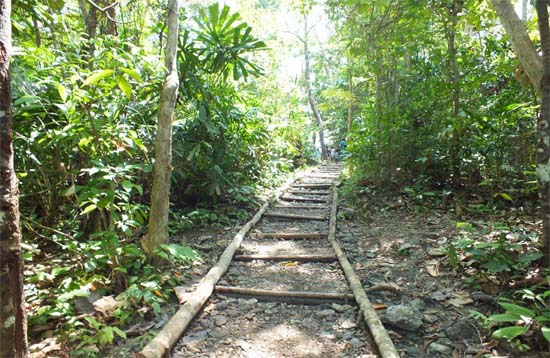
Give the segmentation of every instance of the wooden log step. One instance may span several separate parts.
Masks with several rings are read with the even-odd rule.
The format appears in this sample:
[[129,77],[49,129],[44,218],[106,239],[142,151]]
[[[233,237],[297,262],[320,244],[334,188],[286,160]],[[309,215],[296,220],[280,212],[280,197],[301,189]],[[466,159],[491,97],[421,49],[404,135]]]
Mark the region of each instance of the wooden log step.
[[253,238],[270,238],[293,239],[326,239],[329,235],[326,233],[315,232],[313,233],[303,233],[305,232],[299,233],[300,232],[293,233],[274,232],[270,233],[252,233],[249,235]]
[[286,209],[299,209],[318,210],[326,210],[327,208],[326,206],[314,205],[288,205],[290,206],[284,205],[274,205],[273,208]]
[[329,219],[325,216],[303,215],[286,214],[282,213],[265,213],[264,216],[269,217],[286,219],[297,220],[302,220],[321,221],[325,221]]
[[354,296],[350,294],[318,292],[292,291],[277,291],[258,289],[254,289],[216,285],[215,287],[215,291],[220,294],[224,294],[232,296],[247,297],[254,297],[259,300],[268,301],[272,301],[302,304],[316,304],[336,302],[353,303],[354,301]]
[[328,195],[332,192],[328,191],[324,191],[306,190],[287,190],[287,193],[294,194],[301,194],[320,195]]
[[306,177],[304,178],[312,178],[319,179],[317,178],[326,179],[334,179],[338,178],[338,175],[332,175],[320,174],[316,174],[312,173],[314,174],[310,174]]
[[297,196],[282,196],[281,195],[280,200],[289,201],[302,201],[307,202],[324,203],[328,203],[329,201],[328,199],[312,198],[303,197]]
[[234,260],[237,261],[251,261],[255,260],[270,261],[286,261],[309,262],[333,262],[338,260],[337,256],[332,254],[330,255],[235,255]]
[[325,188],[329,188],[333,185],[329,183],[322,183],[314,182],[312,183],[301,183],[292,184],[292,187],[311,188],[320,188],[318,189]]

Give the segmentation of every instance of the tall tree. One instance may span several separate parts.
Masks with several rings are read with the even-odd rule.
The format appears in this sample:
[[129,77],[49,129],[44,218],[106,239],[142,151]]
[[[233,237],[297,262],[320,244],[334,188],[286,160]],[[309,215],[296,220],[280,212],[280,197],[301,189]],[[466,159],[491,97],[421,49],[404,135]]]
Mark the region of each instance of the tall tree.
[[507,34],[511,44],[524,70],[529,77],[530,81],[538,94],[540,90],[540,85],[543,71],[541,58],[538,54],[535,46],[528,35],[524,22],[518,16],[510,0],[490,0]]
[[179,9],[178,0],[168,0],[167,31],[167,39],[165,57],[165,63],[167,74],[163,87],[159,104],[157,132],[155,140],[155,157],[151,198],[151,206],[148,233],[142,242],[142,246],[148,257],[155,262],[155,250],[162,244],[168,242],[168,226],[170,179],[172,168],[172,118],[174,113],[179,84],[176,62],[178,41],[178,17]]
[[0,0],[0,357],[28,357],[26,316],[23,290],[24,286],[21,241],[21,232],[19,219],[18,188],[14,169],[13,146],[10,64],[11,56],[11,0]]
[[550,4],[549,0],[536,0],[536,7],[541,41],[543,72],[540,86],[541,98],[541,108],[537,125],[537,173],[540,190],[540,196],[542,204],[542,208],[544,257],[544,261],[550,268],[550,31],[548,7]]
[[543,91],[548,91],[550,71],[549,52],[550,31],[548,29],[548,0],[537,0],[536,6],[543,53],[542,59],[538,54],[534,43],[530,39],[523,23],[519,18],[510,0],[491,0],[497,14],[507,34],[517,56],[537,94],[541,97],[541,112],[538,119],[537,128],[537,176],[539,187],[539,195],[542,204],[543,234],[540,241],[544,255],[544,262],[548,262],[550,258],[550,140],[550,123],[549,94]]
[[309,103],[314,116],[316,120],[319,127],[319,140],[321,148],[321,156],[323,160],[326,160],[328,157],[327,149],[325,144],[324,131],[324,124],[323,119],[317,107],[317,103],[315,97],[313,93],[311,80],[310,59],[310,53],[308,45],[308,35],[311,30],[308,26],[307,17],[307,13],[304,9],[304,38],[298,37],[303,44],[304,48],[304,59],[305,63],[304,74],[304,80]]

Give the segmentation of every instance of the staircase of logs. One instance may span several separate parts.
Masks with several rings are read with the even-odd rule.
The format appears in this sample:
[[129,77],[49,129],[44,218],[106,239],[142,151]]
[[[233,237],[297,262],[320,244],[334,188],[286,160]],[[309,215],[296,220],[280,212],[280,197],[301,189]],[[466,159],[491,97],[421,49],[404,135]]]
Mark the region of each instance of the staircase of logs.
[[[277,196],[273,203],[265,203],[256,214],[239,232],[220,257],[218,262],[201,281],[188,301],[184,303],[158,334],[137,356],[144,358],[160,358],[165,356],[181,336],[194,318],[214,292],[225,296],[252,297],[262,300],[287,302],[297,304],[311,304],[331,302],[356,303],[381,356],[385,358],[400,357],[387,332],[380,321],[351,265],[336,240],[338,197],[336,186],[340,166],[336,164],[327,164],[314,169],[284,186]],[[249,288],[230,285],[219,285],[218,282],[231,266],[251,261],[261,261],[275,265],[281,262],[312,262],[330,264],[337,261],[347,280],[352,293],[326,292],[313,292],[309,290],[291,291],[271,290],[260,287]],[[307,254],[283,253],[266,253],[243,249],[241,245],[244,239],[267,242],[278,240],[309,240],[326,249],[316,249]],[[270,226],[263,223],[273,221],[290,223],[305,222],[318,223],[319,230],[299,231],[295,230],[272,230]]]

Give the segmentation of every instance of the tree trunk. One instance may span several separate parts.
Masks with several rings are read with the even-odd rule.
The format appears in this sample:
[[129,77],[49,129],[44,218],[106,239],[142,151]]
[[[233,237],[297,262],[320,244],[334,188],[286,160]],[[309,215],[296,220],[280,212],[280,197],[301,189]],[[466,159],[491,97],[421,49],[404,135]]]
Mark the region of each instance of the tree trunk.
[[303,41],[304,49],[305,65],[305,69],[304,73],[306,89],[309,103],[315,118],[319,127],[319,140],[321,148],[321,157],[324,161],[328,158],[327,147],[326,149],[324,134],[324,127],[323,120],[317,108],[316,102],[311,87],[310,73],[309,60],[309,53],[307,37],[309,29],[307,23],[307,15],[304,15],[304,37]]
[[12,121],[10,64],[11,50],[11,0],[0,0],[0,357],[28,357],[26,312],[23,291],[24,286],[22,252],[21,247],[21,232],[19,219],[18,190],[14,167],[13,152],[13,138]]
[[533,43],[530,39],[524,24],[515,12],[514,7],[509,0],[490,0],[508,36],[514,50],[522,66],[537,94],[540,94],[540,87],[543,69],[542,62]]
[[347,125],[348,129],[348,133],[352,133],[353,119],[353,76],[351,68],[351,62],[349,65],[350,67],[348,75],[348,87],[349,93],[348,112]]
[[142,241],[143,248],[147,256],[155,263],[159,263],[155,256],[155,250],[162,244],[168,242],[169,192],[170,188],[172,139],[172,121],[179,84],[176,62],[179,5],[177,0],[168,0],[168,8],[167,23],[168,29],[165,59],[165,64],[167,71],[167,76],[163,86],[159,104],[157,133],[155,140],[155,159],[153,175],[153,182],[151,196],[151,205],[148,234]]
[[453,123],[452,125],[453,129],[452,135],[451,158],[452,183],[456,187],[460,186],[461,178],[461,160],[462,156],[460,154],[461,146],[460,142],[461,138],[461,125],[459,116],[460,106],[460,72],[457,58],[456,41],[456,29],[458,22],[458,14],[461,9],[452,6],[448,11],[450,18],[450,24],[446,25],[446,34],[448,45],[448,50],[449,62],[451,73],[450,79],[452,90],[451,116]]
[[541,42],[543,71],[540,85],[541,101],[541,108],[537,125],[537,175],[540,193],[543,227],[541,241],[542,245],[543,261],[546,267],[550,267],[550,30],[548,8],[548,3],[544,0],[536,0],[536,6]]

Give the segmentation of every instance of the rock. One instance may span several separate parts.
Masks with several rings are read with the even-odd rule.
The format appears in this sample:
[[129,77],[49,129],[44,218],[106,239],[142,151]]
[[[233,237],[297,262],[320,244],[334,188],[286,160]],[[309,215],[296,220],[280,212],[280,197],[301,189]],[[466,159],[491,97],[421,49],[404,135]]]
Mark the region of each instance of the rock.
[[335,311],[340,313],[345,311],[346,309],[346,307],[342,305],[336,303],[332,303],[331,306],[331,308]]
[[440,344],[436,342],[432,342],[429,346],[429,352],[431,353],[433,352],[442,354],[446,356],[450,356],[452,352],[452,348],[448,346],[441,344]]
[[415,309],[420,312],[424,310],[425,308],[425,304],[423,300],[418,298],[414,299],[408,304]]
[[408,331],[414,331],[422,326],[422,315],[417,310],[410,306],[404,305],[395,305],[397,306],[392,306],[387,309],[384,318],[387,323],[397,328],[402,329]]
[[217,316],[212,317],[212,320],[215,326],[222,326],[227,322],[227,318],[225,316],[221,315],[217,315]]
[[423,316],[422,317],[425,322],[430,323],[435,323],[438,319],[438,317],[434,315],[428,314],[423,314]]
[[214,329],[209,331],[208,330],[208,335],[216,339],[222,338],[228,335],[229,335],[229,331],[224,329]]
[[323,338],[331,340],[335,340],[336,338],[337,337],[333,334],[328,332],[321,332],[319,336],[321,338]]
[[352,338],[353,338],[354,334],[353,332],[349,331],[348,331],[344,333],[341,338],[346,341]]
[[348,320],[343,321],[340,325],[341,328],[345,329],[349,329],[354,328],[356,327],[356,323],[351,320],[348,319]]
[[354,337],[349,340],[349,342],[350,346],[355,349],[360,348],[362,345],[363,347],[363,342],[359,339],[356,337]]
[[219,302],[215,304],[215,309],[218,311],[222,311],[226,309],[227,309],[228,305],[226,302]]
[[470,325],[466,319],[459,319],[446,329],[445,330],[446,335],[452,340],[457,341],[462,341],[463,339],[467,339],[471,338],[475,336],[474,328]]
[[317,314],[321,317],[327,317],[331,316],[335,314],[335,311],[332,309],[325,309],[321,311]]

